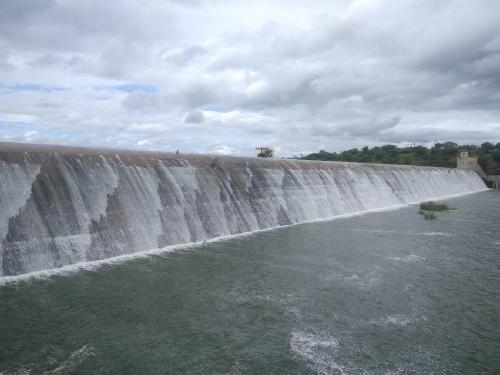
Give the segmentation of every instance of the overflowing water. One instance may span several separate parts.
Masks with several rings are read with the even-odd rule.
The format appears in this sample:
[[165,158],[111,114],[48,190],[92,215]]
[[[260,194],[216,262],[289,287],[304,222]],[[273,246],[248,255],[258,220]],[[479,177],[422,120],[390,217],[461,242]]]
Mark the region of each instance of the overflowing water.
[[361,375],[500,374],[500,230],[500,195],[498,191],[487,191],[448,200],[457,210],[439,214],[436,220],[424,220],[415,206],[329,221],[300,224],[209,243],[203,246],[133,258],[120,264],[108,263],[63,275],[54,273],[41,278],[23,278],[0,287],[0,374],[5,375],[38,374],[295,374]]
[[469,193],[485,189],[485,185],[475,172],[435,168],[324,162],[205,156],[182,156],[163,154],[0,144],[0,276],[17,275],[165,247],[170,245],[194,242],[218,237],[383,208],[388,208],[434,198]]

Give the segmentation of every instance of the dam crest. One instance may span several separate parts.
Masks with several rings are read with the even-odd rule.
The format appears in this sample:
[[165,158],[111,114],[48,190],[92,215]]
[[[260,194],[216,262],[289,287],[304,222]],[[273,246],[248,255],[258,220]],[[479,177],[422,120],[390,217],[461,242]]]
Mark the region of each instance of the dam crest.
[[475,171],[429,167],[348,163],[201,155],[178,155],[167,153],[0,143],[0,276],[17,275],[181,244],[286,225],[420,202],[426,200],[484,190],[486,186]]

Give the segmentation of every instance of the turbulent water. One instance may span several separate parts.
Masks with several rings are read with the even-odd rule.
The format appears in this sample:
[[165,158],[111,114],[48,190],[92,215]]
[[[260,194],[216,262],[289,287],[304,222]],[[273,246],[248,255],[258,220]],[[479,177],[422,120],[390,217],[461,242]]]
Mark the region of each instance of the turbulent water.
[[451,195],[468,193],[484,189],[485,185],[475,172],[435,168],[324,162],[205,156],[187,156],[166,154],[0,144],[0,276],[16,275],[164,247],[169,245],[199,241],[217,237],[405,204]]
[[48,374],[303,374],[360,375],[500,374],[500,230],[500,191],[488,191],[448,200],[457,210],[439,214],[436,220],[424,220],[414,206],[391,211],[287,227],[130,260],[120,264],[100,264],[98,268],[40,278],[24,279],[0,287],[0,373],[4,375]]

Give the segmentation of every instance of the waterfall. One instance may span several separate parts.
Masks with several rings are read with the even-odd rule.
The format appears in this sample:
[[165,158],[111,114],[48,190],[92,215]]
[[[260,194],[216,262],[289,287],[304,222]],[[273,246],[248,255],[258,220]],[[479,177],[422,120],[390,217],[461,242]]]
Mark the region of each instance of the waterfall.
[[484,190],[486,185],[474,171],[425,167],[328,162],[189,155],[10,144],[0,144],[0,276],[16,275],[164,247],[169,245],[193,242],[231,234],[235,234],[370,210],[420,202],[426,200]]

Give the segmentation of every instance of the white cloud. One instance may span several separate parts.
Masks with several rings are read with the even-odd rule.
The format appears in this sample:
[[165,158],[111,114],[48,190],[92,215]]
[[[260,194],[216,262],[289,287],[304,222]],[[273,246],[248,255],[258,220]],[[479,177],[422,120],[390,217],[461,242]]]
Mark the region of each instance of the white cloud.
[[10,140],[145,148],[252,155],[254,146],[273,145],[284,155],[327,149],[334,151],[345,147],[428,138],[432,140],[500,141],[500,82],[499,78],[500,34],[500,2],[493,0],[420,1],[340,0],[334,2],[286,0],[246,2],[242,1],[118,1],[19,0],[0,3],[0,137]]

